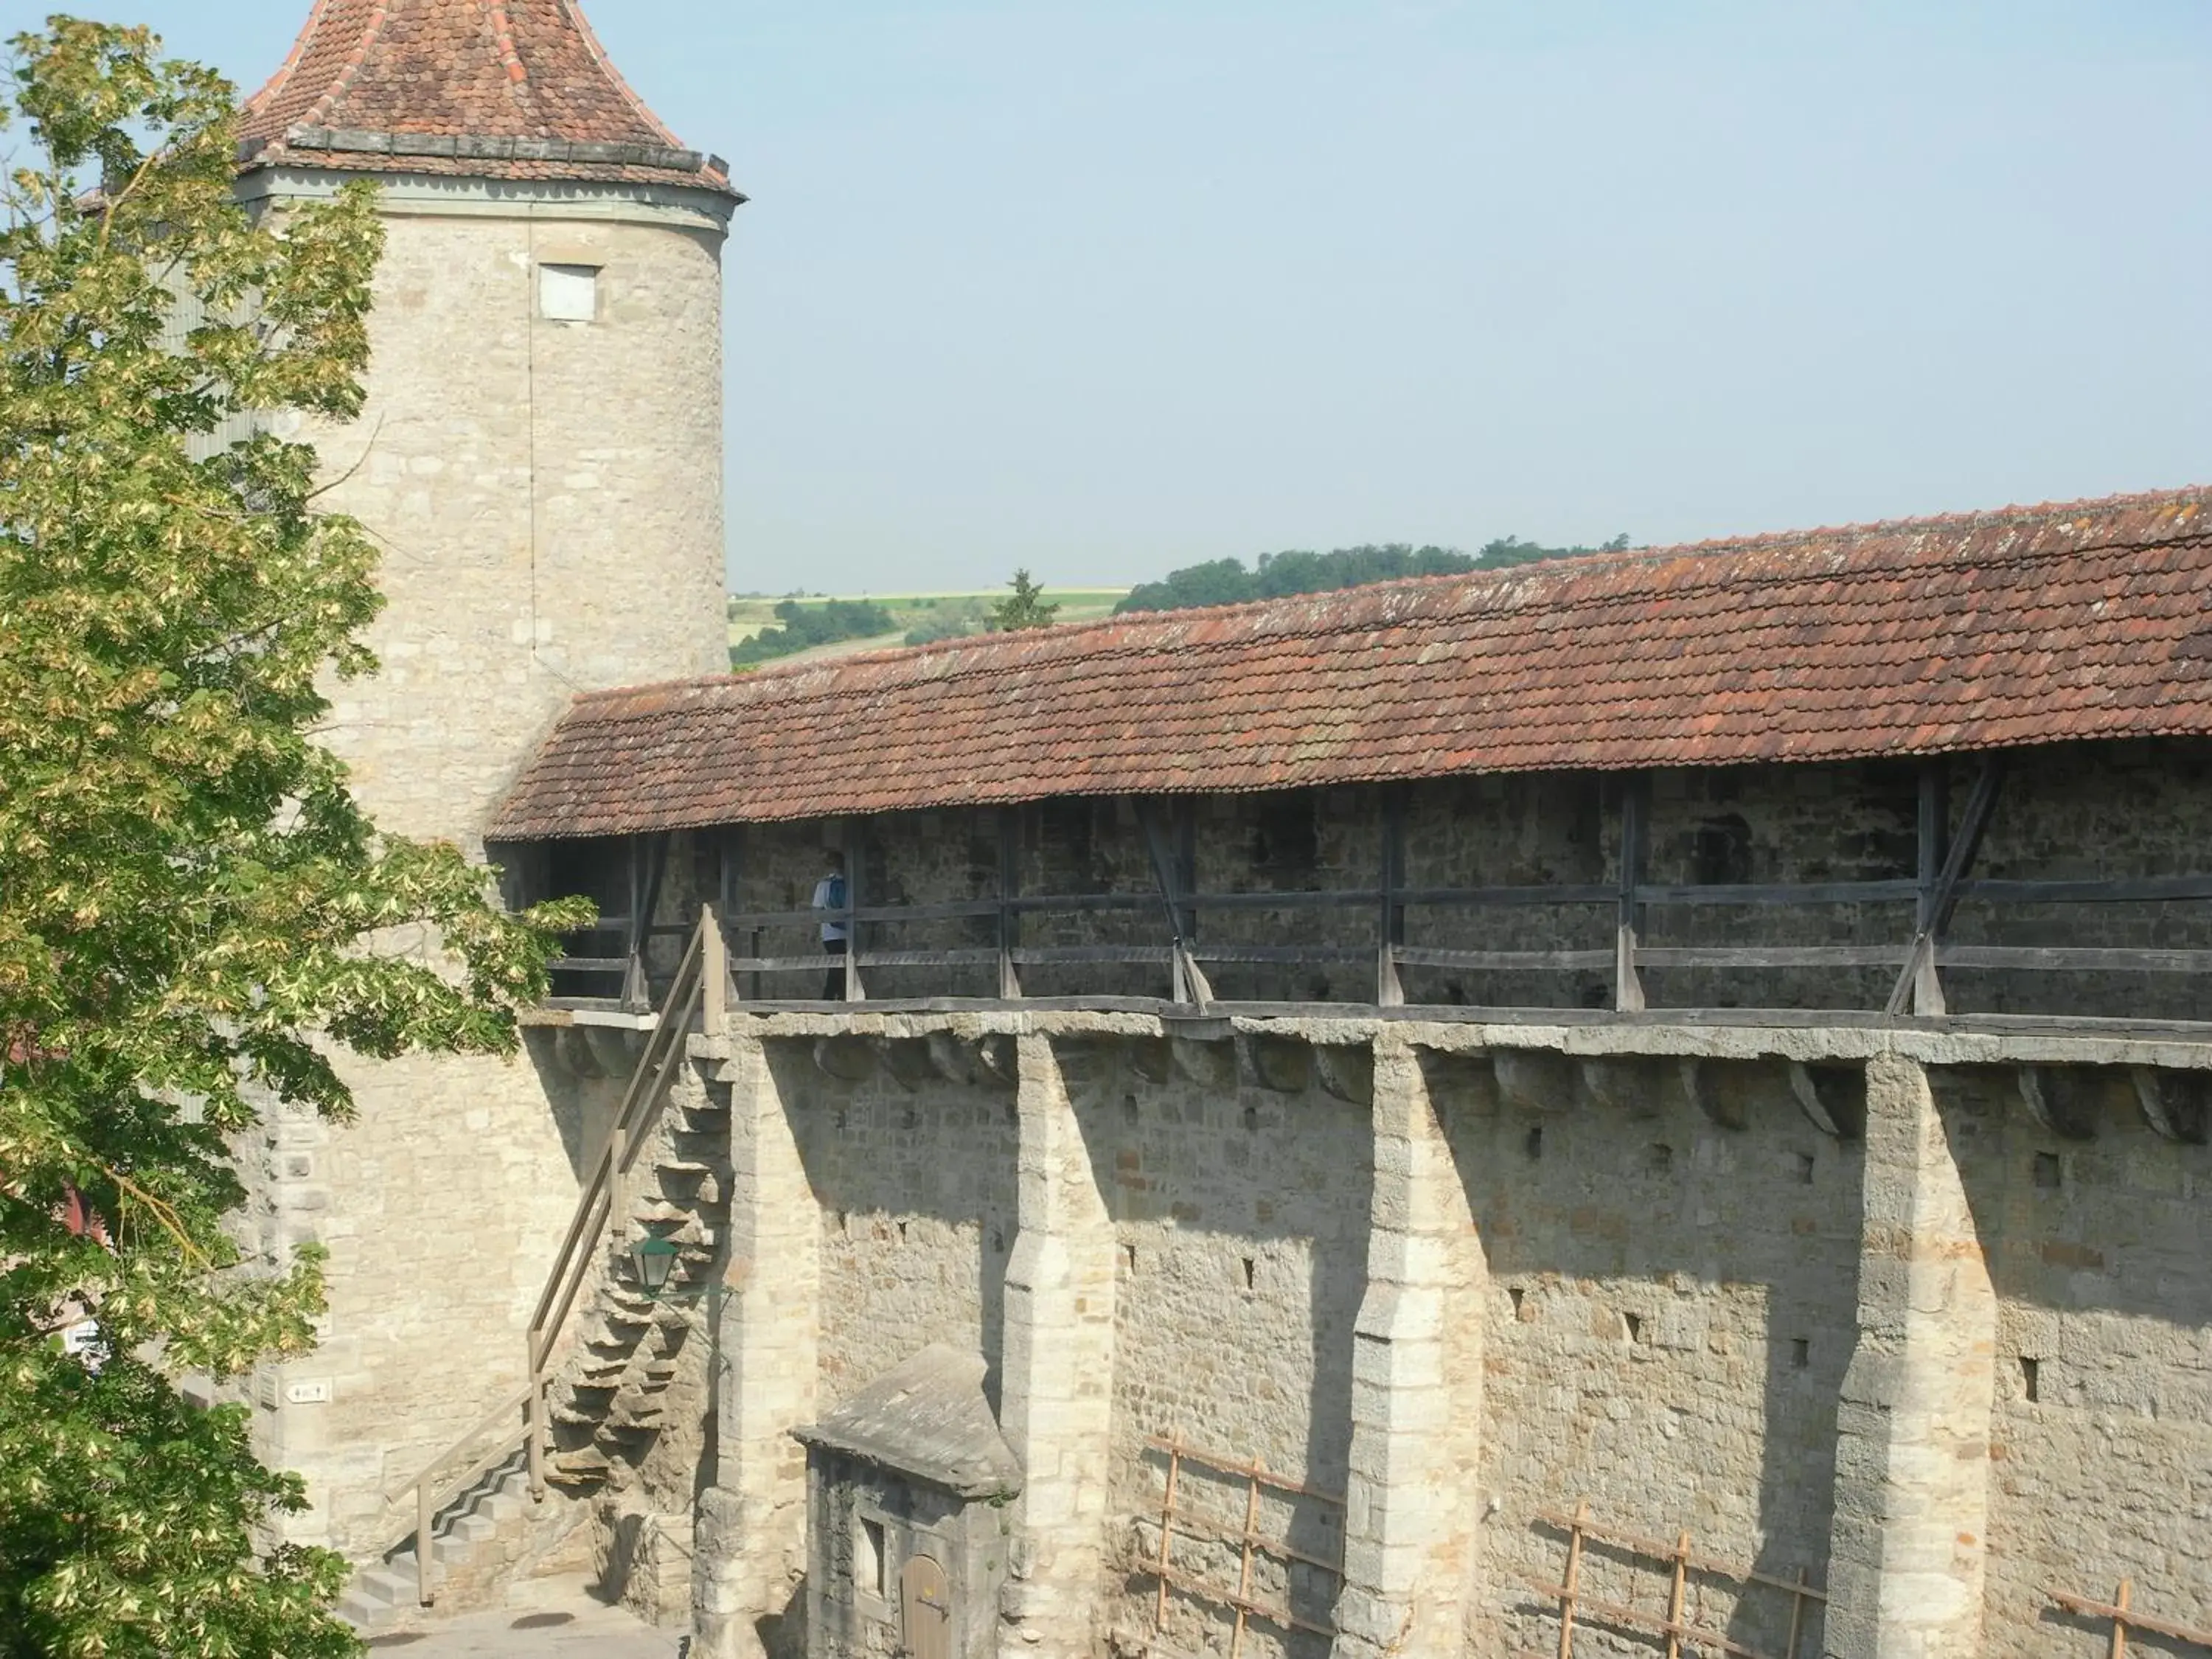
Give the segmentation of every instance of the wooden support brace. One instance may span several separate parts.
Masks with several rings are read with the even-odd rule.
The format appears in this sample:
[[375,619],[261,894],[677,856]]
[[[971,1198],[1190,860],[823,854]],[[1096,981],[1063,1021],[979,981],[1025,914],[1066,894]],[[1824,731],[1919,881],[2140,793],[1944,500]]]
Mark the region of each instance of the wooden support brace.
[[[1942,1002],[1941,985],[1934,980],[1936,957],[1958,901],[1961,882],[1973,863],[1995,805],[2002,775],[2002,759],[1995,754],[1984,760],[1966,806],[1957,837],[1949,843],[1933,884],[1924,890],[1919,903],[1919,921],[1909,959],[1886,1005],[1886,1012],[1893,1018],[1915,1006],[1915,992],[1925,975],[1936,1003]],[[1933,812],[1923,797],[1923,814]]]

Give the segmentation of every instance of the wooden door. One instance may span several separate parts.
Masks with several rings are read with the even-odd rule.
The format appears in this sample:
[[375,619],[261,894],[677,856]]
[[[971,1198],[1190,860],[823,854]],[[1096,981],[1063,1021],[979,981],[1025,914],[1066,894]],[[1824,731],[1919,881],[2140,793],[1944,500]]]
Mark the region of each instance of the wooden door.
[[901,1571],[902,1638],[906,1654],[913,1659],[952,1659],[951,1601],[946,1577],[940,1565],[930,1556],[917,1553],[908,1559]]

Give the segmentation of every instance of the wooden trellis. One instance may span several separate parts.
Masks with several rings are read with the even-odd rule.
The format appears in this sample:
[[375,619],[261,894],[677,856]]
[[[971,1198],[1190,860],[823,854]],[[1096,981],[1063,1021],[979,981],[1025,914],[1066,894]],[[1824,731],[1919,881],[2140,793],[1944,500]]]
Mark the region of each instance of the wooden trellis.
[[[1584,1501],[1570,1516],[1539,1510],[1536,1519],[1567,1533],[1567,1552],[1562,1583],[1528,1581],[1540,1595],[1559,1602],[1558,1659],[1572,1659],[1577,1617],[1653,1638],[1668,1659],[1680,1659],[1686,1642],[1699,1653],[1730,1656],[1730,1659],[1799,1659],[1809,1607],[1825,1606],[1827,1597],[1801,1568],[1794,1580],[1694,1553],[1689,1531],[1680,1531],[1673,1543],[1597,1524]],[[1769,1587],[1792,1597],[1788,1644],[1779,1656],[1740,1644],[1723,1633],[1688,1621],[1685,1614],[1692,1572]],[[1665,1615],[1591,1596],[1580,1589],[1584,1541],[1592,1540],[1671,1572]]]
[[2062,1609],[2090,1619],[2112,1622],[2109,1659],[2126,1659],[2130,1632],[2142,1632],[2212,1650],[2212,1632],[2154,1617],[2131,1608],[2133,1581],[2124,1577],[2119,1583],[2112,1602],[2107,1605],[2054,1588],[2047,1592],[2052,1602]]
[[[1154,1634],[1165,1634],[1171,1589],[1227,1610],[1232,1618],[1230,1659],[1239,1659],[1248,1625],[1255,1620],[1280,1629],[1328,1637],[1335,1634],[1333,1624],[1313,1621],[1289,1608],[1258,1600],[1255,1593],[1254,1570],[1258,1557],[1273,1557],[1289,1569],[1294,1563],[1328,1575],[1340,1588],[1343,1579],[1341,1562],[1324,1559],[1262,1533],[1259,1528],[1261,1500],[1267,1490],[1320,1503],[1342,1516],[1344,1498],[1270,1472],[1258,1461],[1249,1462],[1199,1449],[1173,1439],[1153,1437],[1147,1445],[1167,1455],[1168,1465],[1160,1517],[1160,1536],[1156,1561],[1142,1570],[1158,1582]],[[1182,1473],[1186,1463],[1214,1476],[1245,1483],[1245,1501],[1241,1528],[1178,1504]],[[1238,1582],[1232,1589],[1176,1567],[1170,1558],[1176,1534],[1239,1551]]]

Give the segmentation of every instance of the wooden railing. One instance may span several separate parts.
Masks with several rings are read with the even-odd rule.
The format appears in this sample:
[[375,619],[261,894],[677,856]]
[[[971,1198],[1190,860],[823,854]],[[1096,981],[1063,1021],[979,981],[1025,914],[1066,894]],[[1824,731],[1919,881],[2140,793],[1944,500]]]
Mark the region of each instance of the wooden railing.
[[2212,1650],[2212,1631],[2156,1617],[2131,1607],[2133,1583],[2124,1577],[2119,1583],[2112,1603],[2103,1603],[2055,1588],[2047,1592],[2052,1602],[2066,1612],[2096,1621],[2108,1621],[2112,1625],[2109,1659],[2126,1659],[2130,1632],[2141,1632]]
[[724,1026],[727,967],[720,925],[712,906],[704,907],[615,1115],[608,1136],[592,1162],[571,1222],[558,1249],[526,1331],[529,1420],[527,1435],[530,1485],[533,1498],[543,1497],[547,1433],[545,1394],[550,1361],[588,1273],[595,1249],[613,1215],[622,1182],[651,1131],[696,1018],[708,1034],[720,1035]]
[[[1828,1598],[1802,1568],[1794,1580],[1694,1553],[1686,1529],[1670,1542],[1598,1524],[1585,1501],[1571,1514],[1538,1511],[1537,1521],[1567,1534],[1567,1552],[1562,1583],[1527,1581],[1540,1597],[1559,1602],[1558,1659],[1572,1659],[1577,1617],[1650,1638],[1671,1659],[1678,1659],[1686,1642],[1698,1653],[1729,1656],[1730,1659],[1799,1659],[1809,1612],[1824,1607]],[[1786,1643],[1779,1656],[1737,1643],[1724,1632],[1699,1626],[1689,1619],[1686,1597],[1692,1573],[1785,1592],[1792,1598]],[[1609,1547],[1622,1555],[1669,1571],[1667,1607],[1663,1614],[1589,1595],[1581,1583],[1585,1545],[1589,1541]]]
[[418,1601],[426,1607],[434,1602],[437,1588],[432,1553],[434,1519],[445,1505],[466,1489],[488,1469],[512,1456],[517,1447],[517,1430],[526,1418],[529,1396],[525,1389],[505,1399],[474,1426],[443,1450],[410,1480],[385,1492],[387,1508],[411,1490],[414,1501],[413,1542],[416,1560]]
[[593,1158],[571,1220],[526,1330],[526,1384],[439,1454],[417,1475],[386,1493],[387,1504],[413,1491],[419,1600],[428,1607],[435,1596],[435,1577],[431,1552],[434,1516],[489,1468],[525,1448],[532,1496],[543,1498],[547,1443],[546,1389],[559,1341],[589,1271],[594,1249],[614,1216],[623,1180],[654,1127],[672,1078],[683,1056],[696,1019],[708,1035],[721,1035],[726,1027],[726,955],[718,920],[710,906],[703,910],[622,1098],[607,1138]]
[[[1966,944],[1950,936],[1958,907],[2176,902],[2212,900],[2212,874],[2087,879],[1983,878],[1973,871],[1998,799],[2003,770],[1992,762],[1978,775],[1958,825],[1950,823],[1942,767],[1923,770],[1915,873],[1887,878],[1766,882],[1666,883],[1649,878],[1649,811],[1644,779],[1626,776],[1613,791],[1613,831],[1622,854],[1611,879],[1581,883],[1436,886],[1408,884],[1403,790],[1383,789],[1374,882],[1327,889],[1229,892],[1198,890],[1193,816],[1181,799],[1133,802],[1141,844],[1136,862],[1152,879],[1135,890],[1065,894],[1020,890],[1018,808],[994,809],[999,847],[997,892],[918,905],[878,902],[850,823],[845,905],[836,911],[740,909],[744,832],[732,828],[721,841],[720,908],[733,948],[729,967],[757,1000],[817,1000],[816,991],[777,992],[775,981],[833,974],[839,1001],[866,1000],[873,970],[928,968],[974,971],[991,1000],[1021,1000],[1024,969],[1083,965],[1152,967],[1170,1001],[1204,1007],[1214,999],[1205,970],[1216,965],[1367,966],[1376,1006],[1403,1005],[1403,969],[1520,974],[1580,971],[1608,978],[1616,1010],[1644,1012],[1649,969],[1885,971],[1891,987],[1882,1012],[1889,1016],[1948,1014],[1942,969],[2212,975],[2212,949]],[[1650,944],[1651,914],[1741,909],[1770,912],[1847,906],[1892,909],[1898,918],[1892,939],[1845,943]],[[1547,908],[1588,915],[1583,939],[1547,949],[1458,948],[1408,940],[1408,915]],[[1213,943],[1200,936],[1200,916],[1255,911],[1355,914],[1366,937],[1307,943]],[[1024,942],[1024,923],[1042,915],[1126,918],[1122,942],[1045,945]],[[967,921],[994,942],[915,949],[881,948],[883,929]],[[811,932],[824,921],[842,924],[851,947],[843,957],[763,948],[778,933]],[[647,868],[660,855],[641,837],[631,854],[638,890],[657,890]],[[634,942],[662,930],[631,928]]]
[[[1340,1516],[1346,1504],[1343,1497],[1269,1471],[1262,1464],[1195,1448],[1174,1439],[1152,1437],[1146,1445],[1168,1457],[1157,1558],[1136,1570],[1158,1582],[1154,1637],[1165,1634],[1173,1593],[1229,1611],[1231,1626],[1227,1659],[1240,1659],[1249,1626],[1255,1621],[1282,1630],[1326,1637],[1334,1634],[1334,1626],[1303,1616],[1291,1606],[1260,1600],[1254,1570],[1261,1557],[1273,1558],[1287,1574],[1295,1565],[1306,1567],[1341,1585],[1344,1577],[1343,1563],[1302,1551],[1261,1529],[1261,1505],[1267,1492],[1316,1502]],[[1194,1508],[1180,1490],[1186,1465],[1213,1478],[1243,1483],[1246,1491],[1241,1522]],[[1238,1552],[1238,1580],[1233,1587],[1210,1581],[1175,1566],[1171,1557],[1178,1533],[1187,1540],[1220,1547]]]

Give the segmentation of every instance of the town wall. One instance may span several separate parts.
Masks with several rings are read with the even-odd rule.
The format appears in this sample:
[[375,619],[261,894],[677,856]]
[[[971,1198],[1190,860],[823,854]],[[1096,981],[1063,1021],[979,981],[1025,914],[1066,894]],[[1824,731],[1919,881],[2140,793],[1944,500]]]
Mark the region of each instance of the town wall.
[[[1759,1652],[1782,1653],[1797,1616],[1802,1654],[2101,1655],[2110,1629],[2058,1611],[2051,1589],[2103,1597],[2129,1577],[2140,1606],[2201,1622],[2210,1302],[2201,1291],[2207,1149],[2152,1132],[2135,1087],[2139,1073],[2164,1079],[2185,1136],[2212,1045],[2163,1039],[1972,1036],[1850,1027],[1568,1026],[1009,1010],[994,1013],[757,1013],[693,1051],[789,1128],[820,1235],[817,1285],[756,1304],[770,1343],[801,1313],[824,1357],[802,1421],[935,1339],[977,1344],[1040,1491],[1097,1450],[1100,1504],[1020,1516],[1005,1651],[1054,1617],[1023,1594],[1049,1540],[1092,1536],[1097,1567],[1054,1604],[1097,1653],[1225,1652],[1231,1609],[1180,1583],[1157,1621],[1165,1440],[1182,1445],[1171,1571],[1234,1585],[1248,1487],[1205,1462],[1257,1466],[1304,1491],[1264,1489],[1253,1531],[1344,1567],[1343,1579],[1257,1552],[1249,1594],[1335,1630],[1326,1637],[1249,1620],[1248,1653],[1507,1655],[1552,1648],[1571,1514],[1727,1565],[1689,1577],[1685,1616]],[[1104,1413],[1042,1388],[1036,1341],[1080,1350],[1080,1320],[1104,1312],[1110,1334]],[[1591,1540],[1581,1554],[1582,1595],[1662,1614],[1669,1567]],[[763,1456],[708,1471],[719,1487],[765,1506],[804,1474]],[[702,1550],[702,1607],[751,1570],[738,1530]],[[1586,1609],[1575,1651],[1608,1659],[1651,1650]],[[747,1644],[727,1608],[700,1626],[714,1654],[787,1651]],[[761,1182],[762,1224],[788,1231],[793,1188]],[[1073,1184],[1050,1202],[1014,1195],[1025,1167]],[[1974,1313],[1959,1237],[1994,1292],[1992,1315]],[[1011,1202],[1021,1222],[1004,1260],[988,1243]],[[1914,1552],[1937,1533],[1943,1552],[1932,1589]],[[1911,1449],[1932,1433],[1957,1443],[1932,1465]],[[1441,1161],[1422,1162],[1422,1116],[1438,1126]]]

